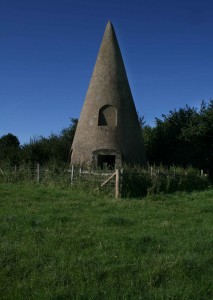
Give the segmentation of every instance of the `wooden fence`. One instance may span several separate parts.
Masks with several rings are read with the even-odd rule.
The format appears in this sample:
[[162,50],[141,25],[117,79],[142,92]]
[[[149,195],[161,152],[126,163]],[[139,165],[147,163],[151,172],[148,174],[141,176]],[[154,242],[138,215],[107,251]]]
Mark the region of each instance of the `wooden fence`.
[[61,168],[57,166],[52,166],[50,167],[37,164],[35,165],[19,165],[21,166],[0,165],[0,182],[17,183],[32,183],[48,185],[70,186],[72,188],[79,187],[92,190],[102,190],[116,198],[118,198],[122,195],[126,196],[137,195],[134,190],[135,189],[139,190],[138,193],[143,190],[142,195],[150,192],[154,193],[161,192],[168,192],[178,190],[191,189],[197,185],[202,187],[207,185],[207,176],[203,170],[199,171],[192,169],[183,169],[178,168],[162,169],[151,166],[147,168],[128,168],[112,170],[99,170],[90,170],[72,166],[69,170],[67,167]]
[[47,184],[66,186],[74,187],[79,186],[85,187],[96,190],[105,190],[109,193],[114,195],[117,199],[120,195],[120,186],[121,178],[120,180],[121,173],[119,169],[113,170],[85,170],[82,168],[75,167],[72,165],[70,169],[66,168],[52,167],[42,166],[41,164],[37,164],[33,166],[28,165],[16,166],[8,166],[10,165],[1,166],[0,171],[0,182],[15,183],[26,183]]

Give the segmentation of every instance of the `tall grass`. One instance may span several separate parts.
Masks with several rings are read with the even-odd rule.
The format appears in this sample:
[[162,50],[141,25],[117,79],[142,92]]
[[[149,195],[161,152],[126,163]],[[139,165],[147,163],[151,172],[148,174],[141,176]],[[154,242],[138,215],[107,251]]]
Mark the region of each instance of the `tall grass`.
[[203,192],[185,193],[179,193],[172,195],[165,195],[149,196],[140,200],[128,199],[116,201],[105,196],[100,197],[82,190],[21,184],[0,184],[0,262],[1,266],[0,273],[1,299],[134,299],[169,299],[200,300],[213,298],[212,283],[213,268],[212,245],[213,208],[212,204],[213,190],[207,190]]
[[167,168],[162,166],[158,166],[152,167],[148,169],[141,168],[136,166],[137,167],[126,167],[123,169],[122,192],[123,196],[133,197],[137,197],[146,196],[147,194],[152,195],[163,193],[165,194],[172,193],[179,191],[185,191],[190,192],[195,190],[199,191],[208,188],[210,183],[207,176],[201,176],[199,171],[191,167],[185,168],[171,166],[173,167]]
[[[184,191],[203,190],[209,186],[209,181],[208,176],[201,176],[200,171],[189,167],[188,168],[174,167],[167,168],[162,166],[155,167],[143,168],[136,166],[132,167],[124,166],[122,170],[121,183],[121,193],[122,197],[139,197],[148,195],[154,195],[162,193],[172,193],[178,191]],[[0,182],[5,183],[34,183],[49,186],[68,187],[68,186],[85,188],[87,191],[94,190],[100,190],[101,184],[112,174],[113,170],[85,170],[81,168],[75,168],[73,179],[70,171],[67,165],[61,166],[52,164],[44,166],[35,164],[26,164],[21,166],[1,165],[0,174]],[[114,195],[115,185],[115,179],[113,178],[102,190],[106,192],[107,195]]]

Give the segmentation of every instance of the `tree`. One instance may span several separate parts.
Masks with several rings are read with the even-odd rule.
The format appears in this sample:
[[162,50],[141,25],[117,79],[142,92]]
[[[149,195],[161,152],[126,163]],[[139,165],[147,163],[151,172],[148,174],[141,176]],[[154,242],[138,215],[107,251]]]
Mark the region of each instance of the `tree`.
[[193,147],[193,156],[194,160],[193,163],[196,167],[204,169],[209,170],[212,177],[213,173],[213,100],[210,100],[208,104],[206,102],[202,101],[199,113],[192,118],[190,123],[188,127],[183,129],[182,133],[180,138],[190,143]]
[[8,135],[3,135],[0,139],[0,161],[9,162],[7,163],[15,164],[19,162],[20,158],[20,152],[21,148],[20,147],[20,143],[17,137],[14,135],[10,133],[6,134]]
[[150,163],[169,165],[176,164],[184,167],[191,165],[197,168],[204,169],[212,174],[213,162],[213,100],[210,100],[208,104],[203,101],[199,110],[192,108],[187,105],[182,109],[170,111],[168,115],[163,114],[161,119],[156,118],[156,125],[153,129],[149,126],[144,126],[143,131],[147,158]]
[[78,120],[73,118],[72,117],[70,127],[62,129],[59,135],[52,133],[48,138],[42,137],[42,136],[36,139],[32,139],[29,144],[25,144],[22,148],[22,157],[25,162],[31,162],[47,163],[62,164],[70,162],[70,150],[71,146],[74,136],[77,125]]

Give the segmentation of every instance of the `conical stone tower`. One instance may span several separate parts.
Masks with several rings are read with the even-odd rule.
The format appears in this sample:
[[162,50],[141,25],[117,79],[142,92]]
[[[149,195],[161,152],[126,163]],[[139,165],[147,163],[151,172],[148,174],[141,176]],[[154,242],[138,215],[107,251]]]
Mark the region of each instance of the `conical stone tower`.
[[145,160],[144,146],[140,127],[134,103],[128,81],[122,57],[113,26],[109,20],[106,28],[100,48],[92,76],[81,113],[71,150],[71,164],[89,165],[102,167],[105,164],[111,166],[118,166],[125,162],[129,164],[143,164]]

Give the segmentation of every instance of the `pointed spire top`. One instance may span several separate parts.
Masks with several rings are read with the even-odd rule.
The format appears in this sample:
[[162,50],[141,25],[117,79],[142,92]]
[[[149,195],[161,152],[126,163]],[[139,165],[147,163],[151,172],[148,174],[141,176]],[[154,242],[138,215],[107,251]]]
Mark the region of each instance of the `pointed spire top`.
[[113,28],[113,25],[110,19],[107,24],[107,26],[112,26]]
[[107,23],[105,30],[100,48],[96,62],[92,78],[92,82],[95,81],[96,83],[103,79],[99,79],[104,77],[105,82],[121,82],[122,80],[126,83],[123,85],[128,85],[128,81],[122,57],[119,46],[114,28],[112,22],[109,20]]
[[114,28],[112,22],[109,20],[106,26],[105,33],[110,33],[114,32]]

